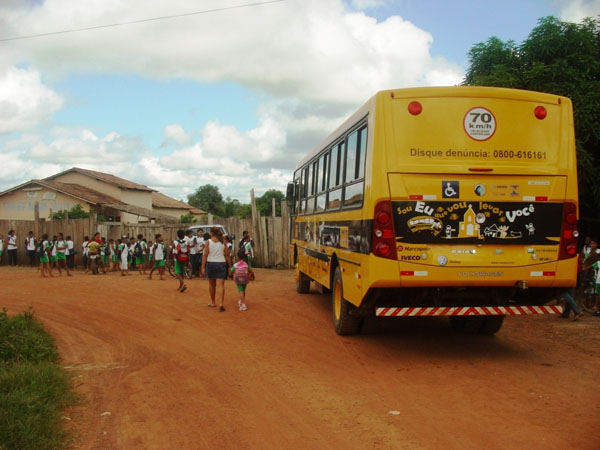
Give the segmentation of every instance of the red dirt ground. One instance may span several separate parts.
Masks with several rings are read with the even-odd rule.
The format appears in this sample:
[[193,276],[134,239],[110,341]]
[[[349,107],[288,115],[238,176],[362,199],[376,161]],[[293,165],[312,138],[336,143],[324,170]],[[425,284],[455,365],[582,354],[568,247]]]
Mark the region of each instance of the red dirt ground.
[[248,312],[237,311],[235,285],[226,282],[226,313],[207,307],[207,281],[191,280],[187,293],[179,294],[174,279],[149,281],[136,274],[124,279],[115,274],[92,276],[77,272],[73,278],[41,279],[34,269],[0,267],[0,305],[17,314],[32,305],[36,314],[56,338],[65,366],[74,373],[77,392],[85,398],[81,406],[64,413],[78,449],[453,449],[600,449],[600,349],[600,320],[588,314],[577,323],[548,316],[508,318],[502,330],[494,338],[453,333],[446,320],[428,318],[369,320],[362,335],[339,338],[332,329],[329,297],[316,293],[297,295],[291,271],[257,270],[257,280],[248,288]]

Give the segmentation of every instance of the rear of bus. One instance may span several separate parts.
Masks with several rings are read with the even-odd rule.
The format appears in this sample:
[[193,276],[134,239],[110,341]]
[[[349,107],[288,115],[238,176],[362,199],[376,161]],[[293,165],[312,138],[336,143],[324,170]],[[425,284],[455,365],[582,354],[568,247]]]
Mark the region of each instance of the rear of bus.
[[[542,306],[565,289],[575,285],[577,272],[577,180],[572,108],[570,99],[548,94],[496,88],[456,87],[412,89],[380,92],[376,97],[371,173],[387,176],[373,176],[369,207],[373,213],[373,230],[369,270],[371,297],[376,299],[376,314],[382,316],[453,315],[456,327],[470,326],[488,333],[498,331],[504,315],[558,313],[561,308]],[[458,316],[483,316],[475,321]],[[484,316],[497,316],[486,323]]]

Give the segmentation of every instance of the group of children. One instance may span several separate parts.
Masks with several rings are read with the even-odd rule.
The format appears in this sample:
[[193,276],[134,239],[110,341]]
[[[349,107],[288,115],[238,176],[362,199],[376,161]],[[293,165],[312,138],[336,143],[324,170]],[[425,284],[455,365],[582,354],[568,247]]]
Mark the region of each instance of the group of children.
[[38,249],[37,251],[40,262],[40,277],[52,277],[54,276],[52,272],[53,266],[57,268],[60,276],[62,276],[62,268],[64,268],[68,276],[72,276],[67,263],[68,243],[61,232],[50,240],[47,233],[44,233],[38,245]]
[[155,236],[155,242],[147,241],[142,234],[129,238],[125,236],[119,239],[111,239],[107,240],[96,233],[92,239],[86,236],[82,245],[84,263],[87,273],[91,272],[96,273],[100,270],[104,273],[108,270],[115,272],[120,271],[122,276],[130,275],[130,267],[134,266],[138,271],[140,275],[146,275],[146,269],[150,269],[149,279],[157,268],[160,278],[164,279],[165,258],[166,254],[161,233]]
[[[120,271],[122,277],[130,274],[130,269],[134,264],[140,275],[145,275],[149,269],[148,279],[152,281],[152,276],[157,270],[160,280],[165,280],[164,276],[168,251],[173,254],[175,276],[179,282],[178,292],[184,292],[187,288],[184,282],[184,276],[185,266],[194,259],[195,254],[201,262],[206,238],[210,238],[208,234],[195,236],[191,230],[186,231],[178,230],[176,238],[167,251],[162,234],[156,234],[154,242],[146,240],[142,234],[138,234],[137,238],[124,236],[120,239],[111,239],[107,240],[96,233],[91,239],[86,235],[82,244],[84,265],[87,272],[97,273],[101,270],[104,274],[109,270],[115,272]],[[232,278],[236,284],[239,297],[238,306],[241,311],[247,310],[245,295],[246,287],[249,281],[254,279],[254,274],[251,268],[251,263],[254,256],[252,242],[248,232],[244,232],[237,255],[239,261],[230,268]],[[225,245],[232,251],[234,246],[227,240]]]

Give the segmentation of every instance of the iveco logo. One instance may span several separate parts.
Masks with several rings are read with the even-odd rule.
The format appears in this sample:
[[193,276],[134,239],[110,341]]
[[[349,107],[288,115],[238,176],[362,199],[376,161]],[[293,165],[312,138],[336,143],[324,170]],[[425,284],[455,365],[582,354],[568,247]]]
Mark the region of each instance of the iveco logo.
[[406,261],[417,261],[421,260],[421,256],[415,255],[402,255],[401,258],[401,260]]

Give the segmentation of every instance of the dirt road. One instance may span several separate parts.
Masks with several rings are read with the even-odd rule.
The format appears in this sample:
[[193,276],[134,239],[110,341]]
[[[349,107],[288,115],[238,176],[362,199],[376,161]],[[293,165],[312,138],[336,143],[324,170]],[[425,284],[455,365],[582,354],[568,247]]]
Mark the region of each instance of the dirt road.
[[57,340],[65,366],[74,372],[77,391],[87,399],[83,405],[67,413],[75,433],[75,448],[110,449],[499,449],[596,449],[600,447],[600,319],[587,315],[578,323],[549,316],[508,318],[498,336],[488,337],[455,334],[444,319],[387,319],[368,322],[363,335],[349,338],[336,336],[331,325],[329,298],[319,294],[297,295],[291,272],[258,270],[257,281],[249,287],[249,311],[241,312],[235,308],[234,284],[227,282],[226,313],[207,307],[207,281],[192,280],[186,293],[175,292],[176,281],[149,281],[135,274],[125,279],[114,274],[93,276],[77,272],[73,278],[40,279],[34,269],[0,267],[0,305],[15,314],[31,306]]

